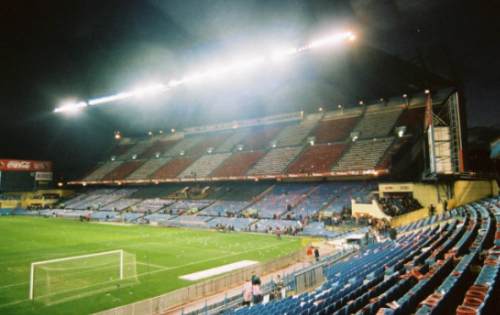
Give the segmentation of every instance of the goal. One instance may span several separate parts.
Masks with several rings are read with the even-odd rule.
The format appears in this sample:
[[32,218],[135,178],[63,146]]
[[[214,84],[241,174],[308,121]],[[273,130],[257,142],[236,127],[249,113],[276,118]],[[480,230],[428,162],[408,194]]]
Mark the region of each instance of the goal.
[[47,303],[60,301],[92,294],[121,287],[137,280],[135,255],[131,254],[120,249],[111,251],[68,257],[35,262],[31,264],[30,276],[29,299],[42,300]]

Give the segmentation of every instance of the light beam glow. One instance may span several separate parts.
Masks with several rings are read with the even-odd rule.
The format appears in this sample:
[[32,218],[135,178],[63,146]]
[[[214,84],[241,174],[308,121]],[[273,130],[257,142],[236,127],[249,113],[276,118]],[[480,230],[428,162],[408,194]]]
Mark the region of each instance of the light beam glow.
[[355,41],[357,38],[356,34],[350,31],[335,33],[312,41],[304,46],[275,51],[267,55],[249,58],[239,59],[226,65],[211,67],[207,68],[203,71],[195,72],[187,75],[179,79],[173,79],[164,84],[162,83],[154,83],[112,95],[96,98],[86,101],[80,101],[69,103],[65,103],[56,108],[54,112],[58,113],[63,112],[74,112],[89,106],[94,106],[137,97],[141,97],[160,94],[177,87],[187,84],[200,82],[211,79],[224,77],[233,73],[239,74],[251,70],[268,63],[273,63],[282,62],[290,58],[306,51],[335,46],[347,42]]

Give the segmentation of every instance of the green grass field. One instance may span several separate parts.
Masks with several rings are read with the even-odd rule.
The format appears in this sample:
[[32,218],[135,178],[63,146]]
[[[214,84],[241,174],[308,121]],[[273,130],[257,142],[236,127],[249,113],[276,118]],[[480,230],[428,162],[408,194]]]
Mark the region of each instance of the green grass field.
[[[221,233],[210,231],[164,228],[134,225],[130,226],[120,226],[78,222],[61,219],[52,219],[33,217],[0,217],[0,314],[87,314],[159,295],[193,283],[179,279],[180,276],[242,260],[268,261],[299,249],[301,245],[301,239],[284,237],[281,241],[272,236],[243,233]],[[86,289],[83,296],[57,303],[38,300],[32,301],[28,299],[30,263],[38,261],[93,253],[121,249],[135,256],[137,279],[127,285],[104,290]],[[75,281],[85,281],[81,276],[75,276]]]

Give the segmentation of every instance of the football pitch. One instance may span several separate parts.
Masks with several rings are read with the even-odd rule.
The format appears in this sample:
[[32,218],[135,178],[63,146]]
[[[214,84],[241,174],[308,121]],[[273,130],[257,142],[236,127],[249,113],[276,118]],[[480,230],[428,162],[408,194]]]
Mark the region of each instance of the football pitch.
[[[89,223],[53,218],[27,217],[0,217],[0,314],[87,314],[159,295],[194,283],[178,278],[181,276],[244,260],[267,261],[301,249],[301,239],[283,237],[281,241],[270,235],[243,233],[223,233],[211,231],[174,228],[165,228],[135,225],[126,226]],[[134,281],[103,290],[81,289],[78,296],[55,303],[49,303],[38,300],[28,300],[29,288],[30,266],[32,262],[117,250],[121,249],[135,258]],[[83,276],[75,274],[75,283],[81,282]]]

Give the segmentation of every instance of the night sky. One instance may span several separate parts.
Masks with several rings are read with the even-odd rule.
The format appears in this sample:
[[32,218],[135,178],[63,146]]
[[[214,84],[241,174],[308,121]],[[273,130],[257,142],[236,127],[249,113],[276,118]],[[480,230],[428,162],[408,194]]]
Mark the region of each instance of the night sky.
[[[1,32],[0,51],[1,134],[0,158],[45,159],[54,160],[58,173],[68,178],[81,174],[103,157],[113,140],[113,130],[120,130],[126,135],[143,135],[149,130],[167,129],[303,109],[312,110],[320,106],[333,108],[338,104],[417,91],[433,80],[412,78],[400,85],[397,72],[407,72],[406,67],[385,72],[384,65],[395,67],[389,57],[437,74],[465,92],[469,126],[500,126],[500,96],[500,1],[442,0],[372,0],[330,1],[298,0],[294,1],[242,0],[106,1],[48,1],[11,1],[3,4],[0,13]],[[258,70],[244,77],[185,88],[153,99],[137,100],[107,105],[72,116],[53,114],[53,108],[71,97],[87,99],[126,90],[142,82],[161,81],[178,78],[198,65],[224,60],[225,56],[264,52],[277,45],[299,45],[320,34],[349,26],[361,34],[355,47],[314,53],[298,58],[285,67]]]

